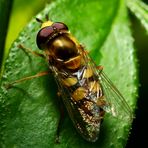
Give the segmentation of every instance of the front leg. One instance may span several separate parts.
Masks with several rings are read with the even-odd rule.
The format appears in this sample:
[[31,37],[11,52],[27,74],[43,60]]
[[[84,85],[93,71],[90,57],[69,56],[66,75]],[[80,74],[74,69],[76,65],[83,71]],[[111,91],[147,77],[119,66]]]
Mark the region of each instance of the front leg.
[[25,77],[18,80],[16,80],[12,82],[8,83],[10,84],[5,84],[5,86],[3,86],[7,89],[10,89],[12,87],[16,84],[20,83],[27,80],[32,80],[30,79],[36,78],[49,74],[49,72],[47,71],[43,71],[45,72],[40,72],[32,76]]
[[45,58],[45,55],[32,50],[33,49],[27,48],[23,45],[22,44],[18,44],[18,48],[22,49],[25,53],[31,53],[33,55],[43,58]]

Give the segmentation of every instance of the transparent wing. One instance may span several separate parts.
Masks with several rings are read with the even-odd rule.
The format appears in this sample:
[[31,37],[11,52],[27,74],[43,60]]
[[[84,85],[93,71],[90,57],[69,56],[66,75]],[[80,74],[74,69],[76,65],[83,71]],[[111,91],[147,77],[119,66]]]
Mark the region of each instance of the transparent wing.
[[132,121],[133,117],[132,112],[130,108],[125,99],[119,91],[107,76],[102,70],[100,73],[99,71],[100,82],[103,88],[104,93],[105,95],[105,99],[108,104],[108,107],[106,108],[106,112],[110,113],[114,116],[121,119],[125,120]]
[[132,111],[131,110],[128,104],[123,96],[120,92],[115,86],[112,82],[103,71],[101,68],[101,70],[97,69],[97,67],[93,60],[89,57],[88,53],[84,52],[85,61],[89,61],[88,64],[91,67],[96,71],[96,76],[97,74],[100,83],[102,87],[104,94],[104,101],[105,99],[107,106],[106,104],[103,108],[106,112],[111,114],[115,117],[120,118],[118,119],[132,121],[133,117]]

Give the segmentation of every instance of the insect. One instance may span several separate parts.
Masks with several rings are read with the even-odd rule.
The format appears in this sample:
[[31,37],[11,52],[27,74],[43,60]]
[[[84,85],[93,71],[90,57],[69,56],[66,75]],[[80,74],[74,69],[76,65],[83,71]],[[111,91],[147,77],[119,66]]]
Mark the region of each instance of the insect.
[[[60,96],[76,129],[84,139],[90,142],[95,142],[98,138],[100,130],[100,126],[103,120],[105,113],[109,113],[117,118],[124,120],[128,119],[129,121],[132,117],[132,114],[130,108],[121,94],[110,80],[103,71],[102,68],[97,66],[81,44],[73,37],[68,28],[64,23],[60,22],[55,22],[47,21],[42,23],[42,26],[37,35],[37,39],[36,39],[39,49],[43,50],[46,59],[48,63],[50,69],[55,79],[58,86]],[[122,110],[122,113],[119,111]]]
[[125,100],[118,90],[115,87],[111,81],[109,80],[100,67],[98,68],[80,43],[75,39],[69,31],[68,27],[64,23],[60,22],[55,22],[48,21],[44,23],[43,22],[41,30],[37,33],[37,44],[39,48],[45,52],[46,58],[49,64],[49,69],[52,71],[56,81],[63,101],[66,107],[70,117],[74,125],[77,130],[82,136],[82,137],[88,141],[93,142],[97,140],[99,135],[101,120],[102,122],[105,112],[109,112],[113,115],[119,117],[121,108],[125,113],[121,118],[125,119],[126,117],[129,118],[131,117],[131,113],[130,109]]

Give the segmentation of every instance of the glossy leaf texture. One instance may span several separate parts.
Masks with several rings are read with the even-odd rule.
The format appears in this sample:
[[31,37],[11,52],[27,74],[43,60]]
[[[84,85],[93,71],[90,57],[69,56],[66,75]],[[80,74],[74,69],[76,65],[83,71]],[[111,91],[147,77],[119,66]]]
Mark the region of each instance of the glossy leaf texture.
[[[124,147],[126,143],[131,125],[132,124],[125,121],[119,121],[106,113],[104,121],[102,124],[99,140],[97,142],[93,143],[86,142],[75,130],[67,114],[61,129],[60,138],[60,144],[55,144],[56,130],[60,113],[59,112],[59,106],[57,94],[57,86],[52,76],[52,75],[37,78],[20,83],[7,90],[5,89],[4,84],[7,84],[17,79],[35,74],[39,72],[48,70],[48,66],[44,59],[27,53],[17,47],[19,43],[23,44],[24,46],[40,52],[36,44],[36,35],[40,28],[40,24],[34,19],[26,26],[12,46],[9,56],[5,64],[5,69],[1,83],[0,96],[0,138],[1,136],[0,143],[1,147],[19,147],[23,148],[27,147],[38,148],[42,147],[47,148],[51,146],[57,148],[77,148],[81,147],[90,148],[97,148],[95,147],[104,148],[111,147],[115,148]],[[135,105],[136,107],[137,87],[137,82],[136,59],[133,46],[133,40],[131,34],[127,12],[125,5],[124,0],[110,0],[112,1],[104,0],[91,0],[93,1],[86,0],[80,1],[76,0],[72,1],[68,0],[58,0],[48,5],[41,13],[36,16],[39,18],[45,20],[45,15],[49,13],[49,18],[53,21],[64,22],[69,28],[74,36],[83,44],[97,64],[104,66],[104,70],[124,96],[126,100],[134,113]]]

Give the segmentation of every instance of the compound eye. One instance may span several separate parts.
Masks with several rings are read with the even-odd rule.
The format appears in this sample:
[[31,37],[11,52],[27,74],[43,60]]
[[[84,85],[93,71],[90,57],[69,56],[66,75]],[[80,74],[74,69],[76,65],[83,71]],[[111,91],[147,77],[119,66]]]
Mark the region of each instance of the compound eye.
[[64,23],[60,22],[57,22],[52,25],[52,26],[59,30],[68,30],[68,28]]
[[53,33],[54,32],[53,27],[49,26],[51,27],[47,26],[49,27],[45,27],[43,28],[38,32],[36,40],[38,48],[40,49],[44,49],[46,46],[48,40],[51,36]]

